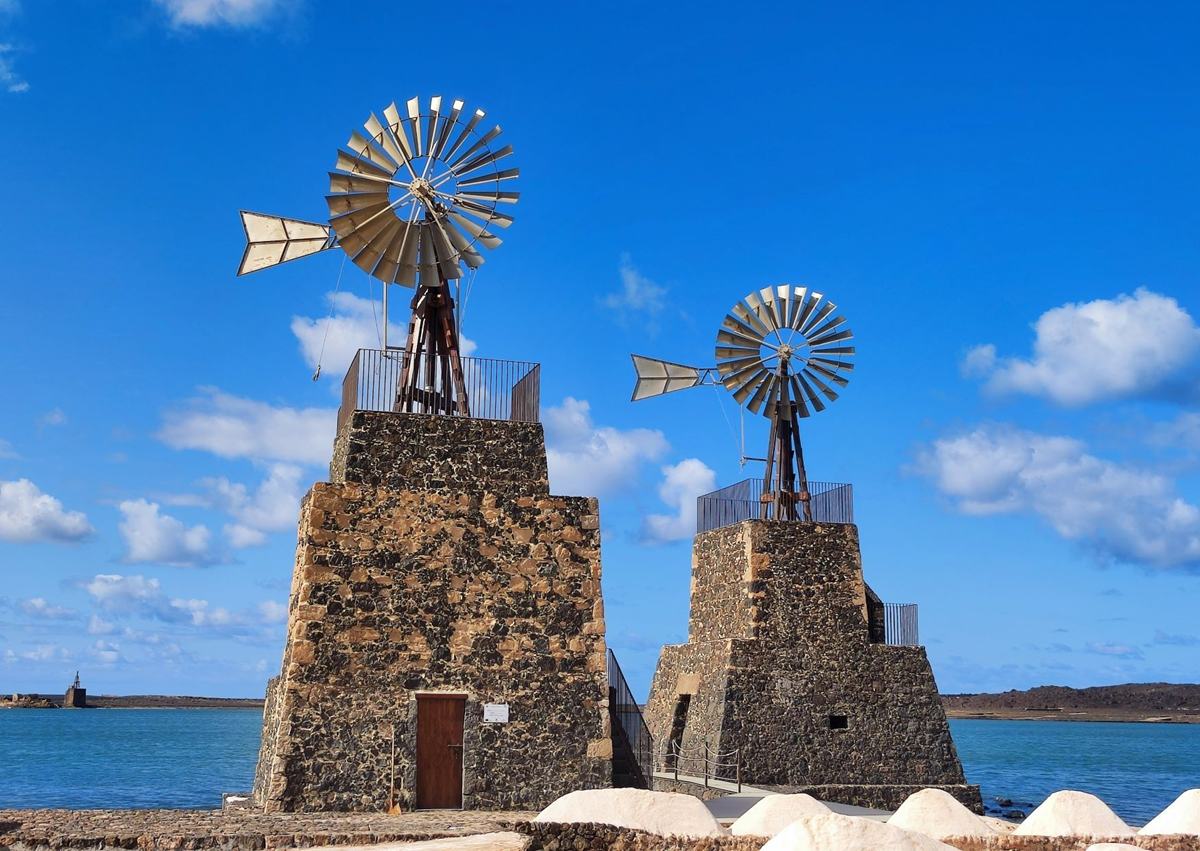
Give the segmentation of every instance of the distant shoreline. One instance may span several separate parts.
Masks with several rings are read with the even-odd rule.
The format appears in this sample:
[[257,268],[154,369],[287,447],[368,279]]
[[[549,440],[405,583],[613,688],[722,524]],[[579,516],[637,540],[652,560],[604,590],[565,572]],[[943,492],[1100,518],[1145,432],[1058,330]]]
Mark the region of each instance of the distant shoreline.
[[947,708],[946,714],[949,719],[1046,721],[1088,723],[1135,723],[1158,724],[1200,724],[1200,715],[1148,715],[1144,713],[1136,713],[1103,711],[1087,712],[1079,711],[1067,712],[1038,710],[1024,711],[1015,710],[1009,711],[984,711]]
[[[114,695],[87,695],[87,708],[92,709],[238,709],[263,711],[264,700],[260,698],[220,698],[195,696],[141,695],[118,696]],[[0,708],[61,708],[64,696],[57,694],[22,694],[22,701],[15,704],[9,699],[0,699]],[[44,702],[41,706],[26,706],[27,700],[31,702],[36,701]]]
[[960,719],[1144,723],[1173,724],[1200,724],[1200,684],[1140,683],[1077,689],[1059,686],[1042,686],[1023,691],[1013,690],[996,694],[942,694],[942,701],[948,717]]

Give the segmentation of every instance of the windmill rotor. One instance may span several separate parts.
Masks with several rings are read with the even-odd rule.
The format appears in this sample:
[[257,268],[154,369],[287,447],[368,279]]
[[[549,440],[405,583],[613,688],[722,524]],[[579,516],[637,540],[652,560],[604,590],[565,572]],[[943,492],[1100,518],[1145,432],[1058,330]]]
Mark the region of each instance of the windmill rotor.
[[[501,127],[486,124],[484,110],[466,110],[464,101],[437,96],[423,105],[419,96],[406,100],[403,110],[394,102],[382,111],[383,119],[371,112],[360,131],[354,129],[345,145],[337,151],[333,172],[329,172],[328,225],[246,211],[240,212],[248,243],[237,274],[242,275],[339,246],[357,266],[383,283],[383,351],[388,353],[388,290],[394,284],[416,289],[395,410],[470,414],[460,357],[454,298],[448,285],[484,264],[484,251],[496,248],[502,241],[495,231],[509,227],[514,219],[498,207],[517,203],[520,194],[508,188],[520,172],[505,161],[514,153],[511,145],[500,145]],[[432,393],[431,374],[445,385],[438,394]],[[426,379],[419,377],[423,361]]]
[[821,293],[806,288],[784,285],[752,293],[733,307],[722,324],[716,339],[717,370],[725,387],[739,403],[768,417],[776,416],[779,399],[786,397],[794,403],[797,417],[804,418],[823,410],[840,396],[835,388],[845,387],[854,365],[850,360],[856,350],[843,344],[853,336],[843,315],[833,315],[838,308]]

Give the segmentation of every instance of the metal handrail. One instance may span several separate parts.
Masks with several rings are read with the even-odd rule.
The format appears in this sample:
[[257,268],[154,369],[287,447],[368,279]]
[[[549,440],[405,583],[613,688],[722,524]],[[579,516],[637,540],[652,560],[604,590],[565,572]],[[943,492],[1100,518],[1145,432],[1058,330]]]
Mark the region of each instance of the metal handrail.
[[[752,519],[775,520],[775,505],[771,502],[763,500],[762,479],[747,479],[697,498],[697,534]],[[852,484],[808,481],[810,522],[837,524],[850,524],[854,522]]]
[[[668,745],[667,751],[655,758],[656,771],[660,765],[663,773],[673,773],[675,781],[679,780],[679,766],[681,762],[703,765],[702,770],[696,773],[703,777],[706,788],[711,780],[720,780],[728,782],[728,778],[720,775],[718,769],[725,768],[734,769],[738,793],[742,787],[742,779],[741,762],[742,752],[740,748],[723,752],[712,750],[707,742],[703,743],[703,756],[688,756],[684,754],[678,741],[673,739]],[[722,757],[733,757],[733,762],[721,762]]]
[[[455,362],[422,354],[415,357],[400,349],[359,349],[342,383],[342,398],[337,421],[339,432],[355,411],[432,413],[481,419],[538,422],[540,414],[540,365],[536,363],[460,356]],[[401,392],[405,374],[414,374],[421,377],[416,388]]]
[[654,749],[653,738],[646,723],[640,705],[637,703],[613,652],[610,648],[607,652],[607,674],[610,697],[610,713],[620,726],[628,742],[638,770],[647,781],[653,770],[653,759]]
[[918,606],[914,604],[904,604],[884,603],[883,607],[884,611],[884,644],[895,646],[920,646],[918,626]]

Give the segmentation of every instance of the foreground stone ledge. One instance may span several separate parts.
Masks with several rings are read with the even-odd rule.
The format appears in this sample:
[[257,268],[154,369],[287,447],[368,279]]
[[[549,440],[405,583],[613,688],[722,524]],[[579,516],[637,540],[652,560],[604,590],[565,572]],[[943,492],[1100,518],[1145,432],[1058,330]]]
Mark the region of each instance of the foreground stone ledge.
[[428,811],[397,815],[353,813],[282,813],[268,814],[211,810],[0,810],[0,847],[17,851],[41,851],[45,849],[86,849],[117,848],[144,851],[204,851],[209,848],[224,851],[261,851],[278,848],[301,848],[334,845],[364,845],[468,836],[516,829],[537,814],[530,812]]

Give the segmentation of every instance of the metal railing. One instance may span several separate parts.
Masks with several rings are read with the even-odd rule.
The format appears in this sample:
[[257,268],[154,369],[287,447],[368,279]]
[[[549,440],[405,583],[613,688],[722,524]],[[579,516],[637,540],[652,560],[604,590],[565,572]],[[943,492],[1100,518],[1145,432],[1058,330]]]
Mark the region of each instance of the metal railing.
[[905,604],[883,603],[885,644],[896,646],[920,646],[918,627],[918,608],[916,604]]
[[634,697],[612,650],[607,651],[607,672],[610,700],[610,715],[620,726],[629,744],[632,757],[644,780],[648,781],[651,774],[653,762],[653,739],[645,722],[641,708]]
[[685,777],[702,777],[707,788],[712,780],[719,780],[736,784],[738,793],[742,788],[741,749],[722,752],[711,749],[706,741],[702,749],[693,755],[684,754],[677,740],[672,740],[665,751],[655,757],[655,771],[659,773],[670,774],[678,781],[681,774]]
[[[773,519],[775,505],[762,501],[762,479],[748,479],[699,497],[697,501],[697,534],[750,519]],[[808,486],[811,497],[810,506],[812,522],[846,524],[854,523],[852,484],[809,481]]]
[[[482,419],[533,422],[539,421],[540,397],[540,365],[534,363],[470,357],[461,357],[462,384],[444,374],[446,361],[441,358],[419,355],[414,359],[402,350],[359,349],[343,381],[341,405],[338,414],[338,431],[344,426],[354,411],[437,413]],[[420,378],[409,399],[401,400],[401,387],[406,365]]]

